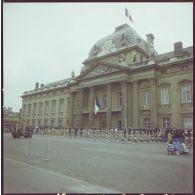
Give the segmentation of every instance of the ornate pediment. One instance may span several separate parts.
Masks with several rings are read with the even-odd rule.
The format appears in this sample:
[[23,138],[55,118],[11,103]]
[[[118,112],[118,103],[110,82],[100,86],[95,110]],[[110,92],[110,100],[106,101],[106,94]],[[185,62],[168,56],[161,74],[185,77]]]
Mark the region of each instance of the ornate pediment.
[[116,68],[103,65],[100,65],[95,67],[89,72],[87,72],[89,73],[85,75],[85,78],[94,77],[94,76],[106,74],[117,71],[118,69]]
[[101,75],[103,75],[118,71],[123,69],[124,68],[112,66],[108,65],[98,64],[94,66],[93,67],[88,69],[89,70],[86,70],[84,74],[80,75],[80,78],[89,78]]

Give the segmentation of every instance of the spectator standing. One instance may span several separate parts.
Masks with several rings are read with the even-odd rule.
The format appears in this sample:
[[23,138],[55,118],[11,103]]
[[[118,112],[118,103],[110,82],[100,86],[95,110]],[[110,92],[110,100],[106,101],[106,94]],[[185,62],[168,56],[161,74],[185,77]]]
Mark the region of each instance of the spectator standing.
[[181,145],[179,141],[177,140],[178,141],[174,142],[174,148],[176,155],[179,155],[181,152]]
[[187,154],[188,152],[188,150],[184,142],[182,142],[181,149],[181,153],[183,154]]
[[168,141],[167,147],[168,155],[171,153],[173,156],[174,152],[174,145],[172,141]]

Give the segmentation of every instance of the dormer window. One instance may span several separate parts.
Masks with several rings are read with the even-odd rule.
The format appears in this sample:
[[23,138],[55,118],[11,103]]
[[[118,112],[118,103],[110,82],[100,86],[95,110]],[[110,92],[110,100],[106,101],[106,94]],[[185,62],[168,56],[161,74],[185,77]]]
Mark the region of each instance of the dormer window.
[[123,33],[121,36],[121,41],[124,41],[125,37],[125,35]]
[[122,34],[121,37],[121,46],[125,46],[126,44],[125,38],[125,34]]
[[137,42],[140,43],[141,41],[141,39],[139,38],[137,38]]
[[96,44],[93,49],[95,52],[97,49]]
[[94,55],[97,55],[98,51],[96,44],[93,49],[94,53]]
[[162,58],[162,63],[164,63],[169,62],[169,58],[166,56]]
[[120,45],[125,46],[127,44],[124,42]]
[[137,61],[137,56],[138,55],[134,54],[133,59],[133,63],[136,63]]
[[140,61],[143,62],[143,58],[144,58],[142,54],[140,57]]
[[184,57],[190,57],[192,55],[188,52],[184,52]]

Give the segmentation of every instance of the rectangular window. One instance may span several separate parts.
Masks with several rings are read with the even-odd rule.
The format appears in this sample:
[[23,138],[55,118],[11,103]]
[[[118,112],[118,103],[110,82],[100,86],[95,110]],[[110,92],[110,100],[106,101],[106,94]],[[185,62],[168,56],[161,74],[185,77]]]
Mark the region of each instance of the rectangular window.
[[150,128],[150,118],[144,118],[144,128],[148,128],[146,129]]
[[170,127],[170,118],[168,117],[163,117],[162,120],[162,126],[163,128]]
[[34,103],[33,106],[33,114],[36,114],[37,110],[37,103]]
[[122,106],[122,92],[118,92],[118,106]]
[[43,120],[40,119],[39,118],[37,123],[38,127],[41,127],[42,125],[41,121]]
[[164,87],[162,88],[161,89],[161,105],[168,104],[169,104],[169,88],[168,87]]
[[33,119],[32,122],[32,127],[36,127],[36,120]]
[[190,103],[191,101],[191,88],[190,84],[186,84],[184,85],[183,85],[181,89],[182,97],[182,103]]
[[52,107],[51,112],[54,113],[56,112],[56,101],[53,101],[52,103]]
[[184,118],[184,128],[192,128],[192,118]]
[[106,107],[107,99],[107,95],[105,94],[103,94],[103,99],[102,97],[103,101],[103,107],[105,108]]
[[150,92],[148,91],[144,91],[143,95],[143,99],[144,107],[145,108],[149,106],[150,106]]
[[39,104],[39,113],[42,113],[43,109],[43,103],[41,101]]
[[23,107],[23,116],[27,115],[26,114],[26,110],[27,106],[25,104]]
[[58,125],[60,128],[63,127],[63,118],[59,119],[58,120]]
[[64,101],[65,100],[61,99],[59,101],[59,113],[63,113],[64,107]]
[[49,111],[49,102],[45,102],[45,113],[48,113]]
[[29,104],[28,107],[28,115],[31,115],[31,104]]
[[27,123],[28,128],[30,125],[30,120],[28,118]]
[[51,127],[55,127],[55,119],[51,119]]
[[77,110],[79,110],[79,99],[77,99]]
[[48,119],[44,119],[44,127],[48,127]]

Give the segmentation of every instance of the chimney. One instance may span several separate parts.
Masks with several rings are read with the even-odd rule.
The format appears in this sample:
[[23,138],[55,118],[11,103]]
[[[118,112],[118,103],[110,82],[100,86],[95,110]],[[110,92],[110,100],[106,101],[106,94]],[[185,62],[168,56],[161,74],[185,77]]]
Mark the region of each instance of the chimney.
[[147,39],[147,45],[149,57],[152,58],[154,57],[154,46],[153,42],[155,37],[154,36],[152,33],[150,33],[146,35]]
[[174,50],[175,56],[177,56],[182,55],[183,51],[183,46],[182,42],[177,42],[175,43],[174,44]]
[[44,88],[44,84],[41,84],[41,88]]
[[35,90],[38,90],[39,86],[39,83],[37,81],[35,85]]

